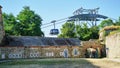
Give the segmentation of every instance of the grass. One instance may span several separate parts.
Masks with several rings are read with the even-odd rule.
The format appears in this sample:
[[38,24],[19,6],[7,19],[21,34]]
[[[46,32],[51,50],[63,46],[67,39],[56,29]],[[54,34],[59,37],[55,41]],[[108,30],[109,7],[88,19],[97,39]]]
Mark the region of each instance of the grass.
[[4,62],[0,63],[0,68],[120,68],[120,63],[118,63],[111,61],[107,59],[94,59],[80,58],[48,58],[44,59],[13,59],[13,60],[8,62]]
[[58,59],[60,58],[56,59],[52,58],[54,59],[19,59],[13,60],[9,62],[4,62],[0,63],[0,65],[26,65],[35,64],[44,65],[48,64],[46,65],[57,64],[63,64],[68,63],[69,64],[76,63],[79,64],[77,63],[82,64],[86,64],[90,63],[85,61],[87,60],[79,59],[80,60],[76,59],[69,58],[65,59],[67,58]]

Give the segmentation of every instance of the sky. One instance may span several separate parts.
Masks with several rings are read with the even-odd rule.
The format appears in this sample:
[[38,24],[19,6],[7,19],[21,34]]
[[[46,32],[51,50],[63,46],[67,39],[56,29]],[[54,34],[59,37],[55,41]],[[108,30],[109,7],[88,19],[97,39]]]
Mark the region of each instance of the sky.
[[[95,8],[100,7],[100,8],[98,13],[109,17],[111,18],[118,19],[118,18],[120,15],[120,2],[119,2],[120,0],[0,0],[0,4],[3,8],[2,7],[2,12],[4,12],[8,14],[11,13],[16,16],[18,15],[16,14],[20,14],[19,13],[23,8],[25,6],[29,6],[31,10],[36,11],[34,12],[41,16],[42,20],[43,18],[42,24],[49,23],[53,20],[57,20],[65,18],[73,15],[73,12],[81,7],[85,8],[86,9],[91,9]],[[51,27],[42,28],[42,30],[45,34],[46,37],[54,37],[50,35],[49,36],[50,29],[53,29],[53,26],[49,26]],[[58,25],[56,25],[56,28],[60,30],[61,29],[63,24],[64,24],[64,22]],[[41,26],[44,27],[46,26]]]

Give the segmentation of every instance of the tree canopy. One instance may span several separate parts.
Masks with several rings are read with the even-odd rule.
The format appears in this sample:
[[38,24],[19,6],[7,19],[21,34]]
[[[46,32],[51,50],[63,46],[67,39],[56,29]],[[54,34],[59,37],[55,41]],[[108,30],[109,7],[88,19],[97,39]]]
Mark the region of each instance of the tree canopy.
[[61,31],[61,35],[60,33],[59,37],[70,38],[76,38],[76,37],[80,39],[81,40],[97,39],[99,38],[99,37],[98,33],[100,29],[105,28],[103,27],[108,26],[115,25],[120,26],[120,16],[119,19],[114,22],[113,21],[112,19],[107,19],[102,21],[99,25],[93,26],[88,26],[89,23],[84,22],[79,25],[75,25],[74,22],[68,22],[63,25]]
[[5,32],[9,35],[14,35],[29,36],[42,36],[45,34],[41,31],[41,27],[40,29],[42,22],[42,21],[41,17],[32,10],[27,6],[23,7],[23,11],[22,9],[19,14],[18,14],[16,18],[13,14],[9,14],[3,13],[3,19],[5,27],[4,26]]
[[114,22],[110,19],[106,19],[108,20],[103,20],[99,25],[100,28],[104,28],[105,26],[109,26],[114,25]]
[[13,35],[17,35],[15,27],[15,24],[17,24],[16,18],[15,17],[12,13],[10,14],[3,13],[2,16],[3,14],[3,20],[5,32],[7,34]]
[[119,25],[120,27],[120,16],[117,21],[116,20],[115,25]]
[[107,19],[102,21],[98,26],[100,29],[106,27],[104,26],[109,26],[113,25],[120,26],[120,18],[119,16],[118,20],[113,19],[116,21],[114,23],[112,19]]
[[97,26],[94,26],[89,28],[86,23],[84,23],[81,25],[75,25],[74,22],[67,22],[62,26],[61,31],[61,35],[60,33],[59,37],[70,38],[79,38],[81,40],[87,40],[92,39],[96,39],[100,36],[98,36],[98,32],[99,30]]
[[69,38],[71,38],[76,37],[75,32],[75,26],[74,22],[66,22],[63,26],[62,24],[61,33],[58,37]]
[[77,34],[80,40],[85,40],[94,39],[98,39],[99,36],[98,33],[99,30],[97,26],[88,27],[86,23],[81,24],[83,25],[76,25],[76,30],[77,28],[76,32],[77,30]]

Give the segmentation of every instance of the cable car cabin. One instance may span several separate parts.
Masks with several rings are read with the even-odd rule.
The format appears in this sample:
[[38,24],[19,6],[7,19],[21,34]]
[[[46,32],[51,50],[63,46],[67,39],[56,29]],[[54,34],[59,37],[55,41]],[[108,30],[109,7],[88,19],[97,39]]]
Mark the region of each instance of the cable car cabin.
[[51,35],[55,35],[59,34],[59,30],[57,29],[51,29],[50,32]]

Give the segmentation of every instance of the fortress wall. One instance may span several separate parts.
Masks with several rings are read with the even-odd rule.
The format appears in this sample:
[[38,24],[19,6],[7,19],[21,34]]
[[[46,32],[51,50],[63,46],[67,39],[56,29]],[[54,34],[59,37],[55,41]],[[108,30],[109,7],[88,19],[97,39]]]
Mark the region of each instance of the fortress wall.
[[105,43],[106,45],[106,53],[108,58],[120,58],[120,33],[117,33],[106,37]]

